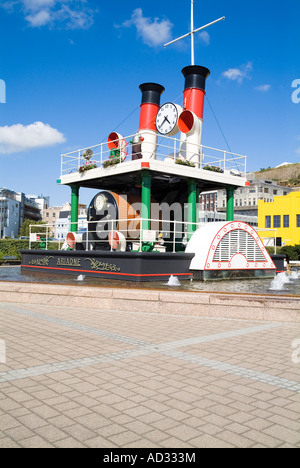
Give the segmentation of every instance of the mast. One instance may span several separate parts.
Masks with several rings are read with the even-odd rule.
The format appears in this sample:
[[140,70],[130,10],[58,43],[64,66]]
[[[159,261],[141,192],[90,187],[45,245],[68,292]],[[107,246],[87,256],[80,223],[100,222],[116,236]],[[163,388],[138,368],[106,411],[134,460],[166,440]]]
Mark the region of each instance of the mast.
[[191,65],[194,65],[195,60],[194,59],[194,34],[222,20],[225,20],[225,16],[222,17],[196,29],[194,29],[194,0],[191,0],[191,31],[186,34],[179,37],[163,45],[166,47],[186,37],[191,36]]

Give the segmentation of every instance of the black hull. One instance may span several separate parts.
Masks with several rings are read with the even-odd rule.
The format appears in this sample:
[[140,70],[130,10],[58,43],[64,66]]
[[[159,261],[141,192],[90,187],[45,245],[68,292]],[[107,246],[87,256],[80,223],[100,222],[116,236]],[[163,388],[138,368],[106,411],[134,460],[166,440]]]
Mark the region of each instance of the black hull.
[[166,279],[172,275],[179,277],[182,280],[187,280],[193,278],[193,273],[189,270],[190,262],[195,254],[179,253],[143,252],[120,252],[90,251],[34,250],[21,250],[22,257],[21,266],[22,270],[71,275],[77,276],[81,274],[94,277],[118,280],[140,282],[147,281],[160,281]]

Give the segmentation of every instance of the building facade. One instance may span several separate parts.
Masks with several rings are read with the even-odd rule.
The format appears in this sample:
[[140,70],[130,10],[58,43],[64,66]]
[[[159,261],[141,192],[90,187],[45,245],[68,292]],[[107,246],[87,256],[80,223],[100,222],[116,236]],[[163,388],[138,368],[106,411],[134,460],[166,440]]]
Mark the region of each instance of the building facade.
[[273,201],[267,202],[263,200],[259,200],[258,209],[258,228],[261,229],[274,230],[273,232],[269,231],[261,231],[260,235],[264,240],[266,245],[271,245],[271,240],[274,236],[276,232],[277,245],[279,246],[300,244],[300,192],[296,191],[284,196],[276,196]]
[[56,228],[57,220],[59,217],[61,209],[62,211],[62,206],[49,206],[43,210],[43,215],[42,220],[45,224],[49,225],[49,229],[48,233],[49,237],[53,237],[56,238]]
[[9,237],[17,238],[21,226],[25,219],[29,219],[33,221],[38,221],[42,218],[39,206],[35,201],[28,198],[24,193],[15,191],[5,188],[0,188],[0,238]]
[[[63,241],[66,239],[67,235],[71,230],[71,205],[67,202],[61,209],[58,216],[56,220],[56,225],[55,236],[58,240]],[[87,225],[87,212],[85,204],[79,204],[78,209],[78,219],[77,232],[81,234],[86,231]]]
[[[289,187],[280,186],[276,181],[256,178],[252,173],[248,175],[250,186],[236,189],[234,195],[234,211],[242,215],[258,216],[258,202],[261,200],[267,203],[273,202],[276,196],[284,196],[294,191],[294,189]],[[217,210],[222,212],[226,210],[226,192],[219,190],[217,200],[218,201]]]
[[[275,197],[280,196],[285,196],[295,191],[289,187],[280,186],[276,181],[264,179],[256,179],[254,174],[248,174],[250,186],[242,187],[235,190],[234,195],[234,220],[244,221],[254,227],[258,227],[258,205],[260,201],[267,203],[273,202]],[[221,221],[226,220],[226,215],[227,195],[225,190],[201,192],[199,200],[199,219],[208,222]]]
[[4,196],[0,195],[0,238],[10,237],[14,238],[18,237],[20,227],[20,223],[21,203],[17,200]]
[[41,195],[40,196],[34,195],[27,195],[27,198],[35,202],[39,207],[42,216],[44,210],[48,208],[50,205],[50,197]]

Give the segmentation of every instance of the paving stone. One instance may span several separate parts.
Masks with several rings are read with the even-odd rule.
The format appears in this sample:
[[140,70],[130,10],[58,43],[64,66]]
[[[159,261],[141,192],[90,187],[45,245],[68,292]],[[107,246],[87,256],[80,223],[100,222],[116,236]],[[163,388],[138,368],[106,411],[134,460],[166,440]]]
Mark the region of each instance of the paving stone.
[[20,445],[24,448],[52,448],[55,447],[51,444],[45,441],[45,440],[38,436],[33,436],[31,437],[20,441]]
[[296,445],[300,442],[300,436],[299,432],[291,430],[286,427],[278,425],[273,425],[263,430],[264,433],[272,436],[273,437],[295,446]]
[[201,448],[233,448],[237,446],[230,443],[213,436],[205,434],[202,435],[190,441],[190,443],[192,447]]
[[5,438],[1,438],[0,441],[0,448],[19,448],[21,447],[16,441],[11,439],[12,438],[7,437]]
[[[0,320],[9,327],[10,333],[5,337],[8,349],[13,350],[9,366],[0,372],[0,446],[45,447],[97,447],[101,448],[126,447],[165,448],[192,447],[300,447],[299,416],[300,371],[285,355],[300,330],[299,324],[245,320],[230,320],[221,314],[222,305],[216,303],[218,318],[159,314],[154,311],[130,309],[130,292],[114,298],[126,304],[126,310],[112,310],[94,309],[47,304],[43,305],[27,303],[0,303]],[[189,307],[182,294],[180,305],[184,310]],[[194,308],[205,306],[200,297]],[[66,302],[68,288],[57,288],[63,292]],[[143,306],[147,299],[137,301]],[[163,303],[168,304],[166,294]],[[110,290],[110,301],[114,293]]]

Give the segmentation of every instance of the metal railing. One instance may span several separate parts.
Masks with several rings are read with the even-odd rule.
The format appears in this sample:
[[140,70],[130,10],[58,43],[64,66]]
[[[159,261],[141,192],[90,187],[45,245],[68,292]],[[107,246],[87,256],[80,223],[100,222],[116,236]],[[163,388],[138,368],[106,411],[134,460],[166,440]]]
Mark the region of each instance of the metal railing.
[[[255,229],[266,247],[274,247],[274,254],[278,253],[277,252],[277,229],[269,228],[257,228],[259,227],[255,228]],[[271,236],[266,237],[262,234],[266,232],[267,233],[275,233]]]
[[[117,232],[124,236],[126,246],[131,245],[132,250],[142,251],[144,247],[150,246],[153,250],[163,252],[167,250],[170,252],[176,252],[184,249],[193,232],[204,224],[201,222],[190,223],[183,220],[176,221],[146,218],[131,218],[129,219],[94,221],[87,221],[85,226],[80,222],[81,227],[79,234],[85,250],[94,250],[96,246],[105,245],[112,251],[114,250],[113,243],[109,241],[109,233]],[[51,248],[51,244],[58,244],[58,251],[67,247],[65,238],[54,238],[50,235],[53,231],[53,224],[29,225],[29,249],[38,248],[47,249]],[[277,229],[269,229],[253,228],[258,234],[266,247],[270,246],[274,247],[276,255],[276,249]],[[70,228],[78,228],[79,223],[70,223]],[[274,234],[272,236],[264,237],[265,232]],[[145,229],[145,224],[150,229]],[[95,223],[97,226],[94,230]],[[266,241],[270,240],[271,244]]]
[[[83,244],[85,251],[94,250],[97,245],[109,245],[108,250],[114,251],[113,242],[109,242],[109,234],[117,232],[123,234],[125,241],[127,247],[130,242],[132,250],[141,251],[148,246],[152,247],[156,251],[170,251],[175,252],[179,250],[183,250],[192,234],[200,225],[200,223],[193,222],[161,220],[162,219],[131,218],[131,219],[92,221],[86,222],[86,228],[81,229],[79,236],[81,236],[79,243]],[[41,248],[44,249],[51,249],[51,244],[58,244],[58,249],[67,249],[66,238],[53,238],[49,235],[54,225],[43,224],[29,226],[29,249]],[[70,228],[77,228],[78,223],[70,223]],[[149,229],[144,229],[146,224]],[[94,230],[95,223],[97,226]]]
[[[92,146],[67,153],[61,155],[61,176],[73,173],[80,172],[96,168],[102,168],[117,163],[126,163],[141,156],[140,150],[136,150],[137,146],[133,142],[137,135],[124,136],[121,141],[125,142],[121,150],[117,148],[112,150],[109,149],[107,143],[103,143]],[[246,156],[214,148],[201,145],[202,146],[190,144],[195,147],[195,152],[193,156],[189,161],[199,169],[205,169],[223,173],[226,172],[237,176],[246,177]],[[143,155],[148,159],[155,159],[161,161],[168,161],[179,162],[183,163],[185,159],[185,152],[182,148],[182,143],[180,139],[173,138],[159,135],[155,149],[147,154],[147,150],[143,151]],[[93,151],[90,159],[87,159],[86,155],[89,150]],[[118,144],[119,140],[109,142]]]

